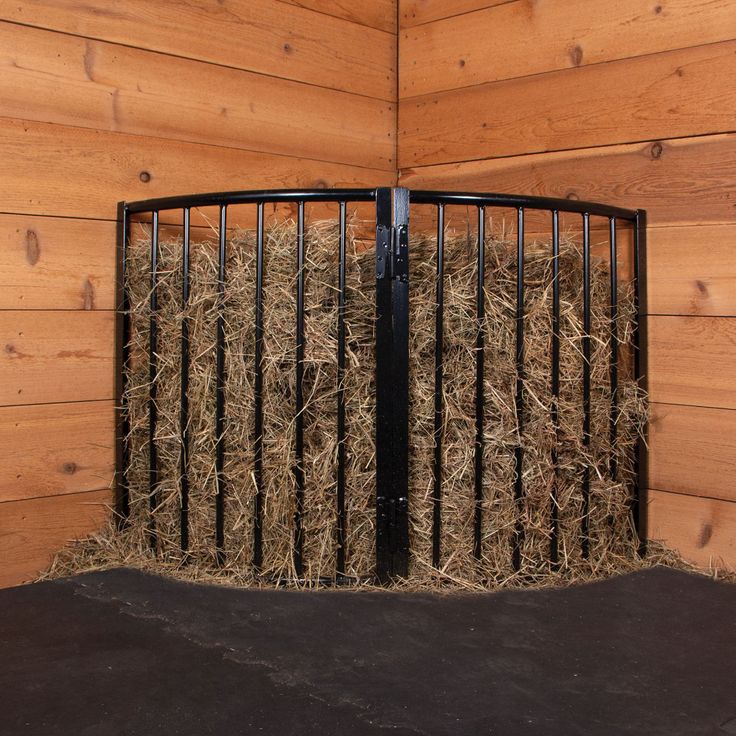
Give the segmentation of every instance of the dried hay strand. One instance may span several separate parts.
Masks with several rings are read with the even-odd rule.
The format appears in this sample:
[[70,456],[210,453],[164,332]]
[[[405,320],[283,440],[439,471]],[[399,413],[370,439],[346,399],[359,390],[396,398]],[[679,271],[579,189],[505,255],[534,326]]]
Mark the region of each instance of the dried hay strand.
[[[630,511],[635,446],[646,418],[645,400],[628,368],[634,314],[631,284],[619,282],[616,331],[620,349],[616,443],[610,436],[611,391],[609,377],[611,348],[609,267],[603,259],[591,260],[591,441],[583,442],[583,293],[581,246],[570,236],[560,243],[560,391],[557,427],[551,417],[552,258],[549,242],[527,242],[525,256],[524,375],[523,427],[520,434],[515,405],[516,249],[509,233],[489,232],[485,246],[485,341],[481,558],[473,558],[474,491],[477,246],[474,236],[447,235],[445,242],[442,462],[442,553],[439,569],[432,568],[436,242],[430,237],[411,238],[410,371],[410,575],[395,585],[478,588],[506,585],[548,585],[594,578],[673,558],[661,551],[646,561],[639,559]],[[264,483],[262,576],[255,576],[252,564],[255,497],[254,460],[255,235],[251,230],[229,233],[225,317],[225,564],[218,566],[215,554],[215,356],[218,291],[217,242],[207,238],[191,245],[190,268],[191,297],[185,308],[181,301],[181,240],[161,241],[157,290],[156,448],[159,471],[156,502],[149,511],[148,362],[151,281],[150,232],[136,238],[129,247],[128,281],[131,309],[130,363],[126,395],[130,419],[130,519],[125,531],[107,530],[59,555],[50,575],[120,564],[166,571],[190,579],[217,579],[240,585],[296,578],[293,559],[295,498],[296,225],[290,220],[266,228],[263,293]],[[311,222],[306,232],[304,397],[305,491],[303,524],[305,579],[334,578],[336,563],[338,232],[335,222]],[[362,250],[352,224],[348,233],[346,331],[346,575],[369,581],[374,571],[375,504],[374,379],[375,264],[373,250]],[[189,548],[186,560],[180,549],[180,428],[181,324],[186,318],[190,331],[189,404]],[[590,476],[589,555],[580,552],[584,509],[581,480],[586,467]],[[523,447],[523,497],[514,499],[516,446]],[[554,500],[558,522],[559,564],[549,564]],[[517,526],[522,528],[519,570],[512,566],[512,546]]]

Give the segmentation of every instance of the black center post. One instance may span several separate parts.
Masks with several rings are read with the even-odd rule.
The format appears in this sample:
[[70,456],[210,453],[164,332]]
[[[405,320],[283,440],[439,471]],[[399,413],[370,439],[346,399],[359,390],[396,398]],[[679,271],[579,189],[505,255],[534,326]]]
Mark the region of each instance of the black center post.
[[376,192],[376,490],[376,573],[379,581],[408,576],[409,546],[408,493],[409,472],[408,468],[409,360],[409,277],[408,244],[409,191],[402,188],[378,188]]

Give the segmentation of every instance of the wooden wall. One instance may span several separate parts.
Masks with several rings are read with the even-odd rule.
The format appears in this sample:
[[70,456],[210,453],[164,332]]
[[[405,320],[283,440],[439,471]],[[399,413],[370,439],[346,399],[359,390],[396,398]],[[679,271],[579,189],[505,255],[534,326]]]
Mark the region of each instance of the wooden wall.
[[651,400],[650,534],[680,549],[686,557],[704,566],[719,561],[736,568],[736,134],[736,4],[731,0],[505,0],[399,0],[399,183],[413,187],[501,191],[597,200],[649,210],[649,335]]
[[733,192],[736,181],[736,17],[733,0],[495,0],[399,0],[399,77],[396,72],[396,0],[353,3],[330,0],[194,0],[183,5],[133,0],[77,0],[0,0],[0,412],[0,586],[32,578],[64,540],[95,528],[107,515],[113,468],[113,277],[116,201],[195,191],[260,187],[394,184],[398,166],[402,185],[505,191],[601,200],[649,210],[651,441],[651,531],[702,565],[719,559],[736,566],[736,490],[731,479],[736,461],[736,230]]
[[319,0],[194,0],[185,4],[129,0],[68,0],[0,0],[0,349],[0,439],[3,461],[0,470],[0,587],[31,578],[68,539],[96,528],[106,517],[113,471],[113,292],[116,201],[199,191],[270,187],[370,186],[395,184],[396,0],[354,3]]

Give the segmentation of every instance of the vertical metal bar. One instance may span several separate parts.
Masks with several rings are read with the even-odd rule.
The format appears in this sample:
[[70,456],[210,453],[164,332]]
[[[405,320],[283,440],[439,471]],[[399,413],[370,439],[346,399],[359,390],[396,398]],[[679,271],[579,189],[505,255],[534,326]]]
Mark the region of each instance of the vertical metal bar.
[[516,295],[516,347],[515,352],[516,374],[515,407],[517,421],[518,441],[515,448],[514,459],[515,471],[514,494],[516,513],[516,520],[514,534],[512,556],[513,569],[517,571],[521,568],[521,550],[524,536],[523,509],[524,488],[523,483],[523,474],[524,390],[525,369],[524,364],[524,261],[525,257],[524,244],[525,231],[524,210],[520,206],[517,210],[517,272]]
[[130,318],[130,308],[127,284],[127,252],[130,229],[129,215],[125,202],[118,204],[117,228],[118,245],[117,249],[116,302],[116,350],[115,373],[116,449],[116,488],[115,497],[116,525],[118,529],[124,528],[130,513],[130,496],[127,476],[130,452],[129,443],[130,421],[126,394],[129,366]]
[[259,573],[262,566],[263,552],[262,534],[264,493],[263,478],[263,368],[262,364],[263,342],[263,277],[264,255],[264,203],[260,201],[257,205],[256,257],[255,329],[254,366],[255,377],[254,382],[254,479],[256,490],[254,516],[253,567]]
[[[634,224],[634,283],[635,319],[633,336],[634,350],[634,377],[640,389],[646,393],[648,386],[647,343],[647,303],[646,240],[647,216],[645,210],[638,210]],[[632,504],[632,514],[639,541],[639,554],[644,555],[647,550],[647,485],[648,471],[647,440],[645,431],[644,437],[639,437],[634,470],[635,475]]]
[[159,473],[156,441],[155,437],[157,424],[157,336],[158,285],[159,231],[159,212],[155,210],[152,214],[151,234],[150,273],[149,358],[149,397],[148,401],[149,419],[149,513],[148,527],[149,545],[154,552],[157,548],[157,536],[154,512],[158,504],[158,495]]
[[225,302],[227,243],[227,205],[220,205],[219,214],[218,283],[218,305],[216,331],[216,398],[215,431],[216,444],[215,449],[216,491],[215,504],[215,540],[217,565],[223,565],[225,560],[224,542],[225,452]]
[[617,321],[618,317],[618,299],[617,288],[618,284],[617,261],[616,218],[612,217],[609,220],[610,295],[610,341],[611,345],[610,362],[610,409],[609,432],[611,448],[611,454],[609,460],[609,471],[611,479],[615,482],[618,474],[617,461],[617,431],[619,411],[618,400],[618,362],[619,358]]
[[476,301],[477,333],[476,338],[476,370],[474,480],[475,501],[474,518],[473,554],[476,559],[480,559],[482,550],[482,512],[483,490],[484,412],[485,403],[484,392],[485,322],[485,210],[484,206],[478,206],[477,292]]
[[345,430],[345,378],[346,356],[345,346],[346,336],[345,318],[346,300],[346,202],[342,201],[339,204],[339,250],[338,283],[338,329],[337,404],[337,482],[336,493],[337,515],[337,540],[336,571],[338,575],[345,575],[346,550],[345,479],[346,457]]
[[297,222],[297,279],[296,312],[296,387],[295,410],[295,462],[293,471],[295,476],[296,490],[294,521],[294,544],[293,561],[297,579],[303,576],[303,514],[305,485],[304,462],[304,398],[303,391],[304,369],[304,276],[305,254],[304,221],[304,202],[299,200]]
[[555,209],[552,213],[552,327],[551,360],[551,419],[555,434],[555,441],[551,456],[554,472],[550,514],[551,518],[550,561],[553,567],[557,567],[559,560],[559,510],[558,501],[560,470],[559,465],[559,407],[560,385],[559,375],[560,369],[560,302],[559,259],[559,212]]
[[184,208],[183,213],[182,281],[182,306],[183,312],[181,327],[181,372],[180,401],[180,545],[185,561],[188,557],[189,543],[189,399],[188,391],[189,379],[189,336],[190,330],[189,317],[186,312],[189,301],[190,287],[190,208]]
[[582,497],[581,546],[583,558],[588,559],[590,547],[590,468],[589,451],[591,439],[591,312],[590,279],[590,215],[586,212],[583,216],[583,336],[582,341],[583,363],[583,417],[582,438],[585,454],[582,482]]
[[443,327],[444,305],[444,204],[437,204],[437,238],[435,304],[435,364],[434,387],[434,442],[433,487],[434,492],[433,507],[432,550],[432,565],[439,568],[441,556],[441,547],[442,461],[443,394],[443,342],[444,334]]
[[407,577],[409,561],[409,366],[409,231],[409,190],[395,187],[392,191],[393,255],[392,280],[393,349],[391,359],[394,371],[393,381],[394,389],[394,474],[394,491],[395,497],[393,530],[394,548],[392,570],[394,576]]
[[408,238],[409,192],[405,189],[378,188],[376,193],[376,473],[376,571],[378,579],[384,581],[394,576],[406,576],[408,572],[408,480],[409,476],[408,423],[408,400],[409,268]]
[[393,377],[390,361],[394,342],[393,334],[392,293],[390,266],[392,243],[392,197],[390,188],[379,188],[376,192],[376,321],[375,354],[376,376],[376,434],[375,438],[376,456],[376,574],[379,581],[384,582],[391,578],[393,567],[389,508],[394,496],[393,481],[394,458],[392,447],[394,430],[392,421]]

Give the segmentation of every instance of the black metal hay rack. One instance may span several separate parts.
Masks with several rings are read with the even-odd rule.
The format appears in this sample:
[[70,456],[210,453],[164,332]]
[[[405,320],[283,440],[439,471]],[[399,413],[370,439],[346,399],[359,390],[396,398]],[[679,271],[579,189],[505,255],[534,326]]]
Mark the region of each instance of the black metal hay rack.
[[[591,442],[591,387],[590,218],[605,218],[608,223],[610,254],[610,327],[612,335],[609,378],[611,391],[610,438],[616,441],[618,367],[617,310],[617,232],[622,223],[633,228],[633,272],[635,311],[633,338],[635,380],[645,389],[645,294],[646,212],[572,200],[500,194],[411,191],[403,188],[243,191],[182,196],[119,203],[117,360],[116,364],[117,436],[116,512],[122,525],[131,512],[126,472],[129,465],[129,417],[124,403],[130,329],[129,300],[125,285],[126,257],[132,217],[147,214],[151,226],[148,425],[150,510],[157,508],[158,467],[156,449],[157,262],[159,251],[159,212],[181,212],[183,260],[182,305],[189,299],[189,257],[192,208],[215,207],[218,212],[218,314],[217,318],[215,448],[216,490],[214,543],[218,560],[224,562],[224,496],[227,491],[224,470],[227,408],[225,402],[225,314],[228,206],[252,205],[256,212],[256,243],[254,444],[253,449],[256,492],[252,562],[255,573],[260,569],[263,551],[263,376],[261,364],[263,341],[264,208],[268,204],[292,204],[297,210],[295,258],[297,292],[295,362],[296,377],[294,471],[296,491],[293,550],[295,571],[300,579],[304,570],[302,517],[305,488],[303,423],[305,204],[317,202],[336,203],[339,208],[338,345],[336,506],[337,512],[335,582],[345,581],[346,473],[344,372],[345,368],[346,223],[348,203],[372,203],[375,209],[376,239],[376,434],[375,438],[376,576],[381,581],[407,574],[410,553],[409,536],[409,205],[426,205],[434,208],[437,221],[435,328],[433,508],[433,563],[437,566],[441,557],[442,493],[443,280],[445,207],[458,204],[477,212],[477,309],[474,476],[475,481],[474,556],[481,555],[485,335],[483,331],[484,246],[486,211],[490,208],[515,210],[517,223],[516,340],[516,408],[519,424],[523,423],[524,375],[524,239],[526,210],[546,213],[549,219],[553,261],[550,381],[552,397],[552,422],[557,422],[555,401],[560,391],[560,304],[559,275],[560,215],[570,213],[582,217],[583,329],[583,444]],[[189,323],[184,318],[181,327],[180,545],[185,555],[189,546],[188,413]],[[642,551],[646,540],[645,443],[640,439],[634,464],[635,476],[630,504]],[[580,542],[583,556],[588,555],[590,470],[586,467],[581,480],[584,506]],[[519,442],[514,451],[514,497],[519,504],[524,497],[524,448]],[[509,552],[518,570],[524,529],[519,518]],[[552,503],[551,563],[558,562],[556,504]]]

